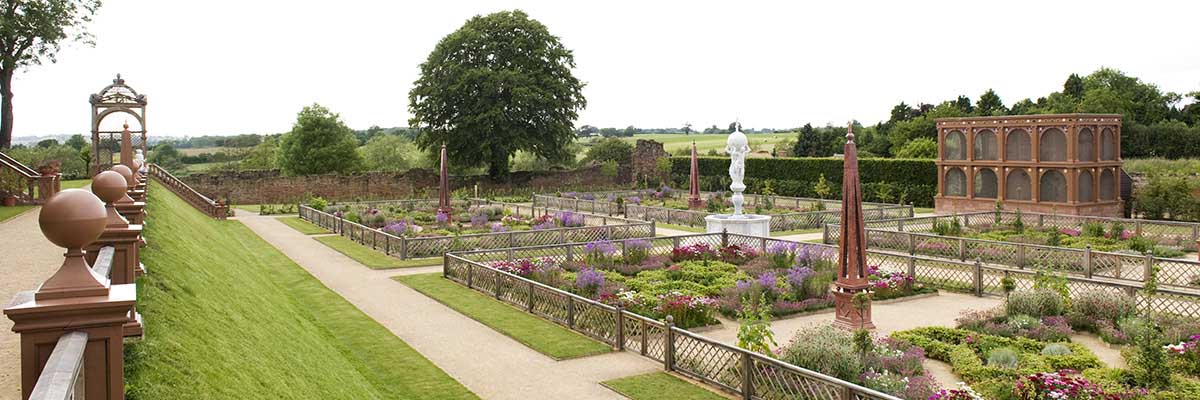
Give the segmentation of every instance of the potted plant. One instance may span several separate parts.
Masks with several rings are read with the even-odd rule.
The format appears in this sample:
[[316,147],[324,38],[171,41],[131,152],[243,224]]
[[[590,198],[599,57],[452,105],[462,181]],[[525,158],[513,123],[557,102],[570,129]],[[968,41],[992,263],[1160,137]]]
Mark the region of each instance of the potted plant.
[[0,191],[0,198],[2,201],[3,206],[8,207],[12,207],[16,205],[16,200],[17,200],[16,196],[9,192],[5,191]]

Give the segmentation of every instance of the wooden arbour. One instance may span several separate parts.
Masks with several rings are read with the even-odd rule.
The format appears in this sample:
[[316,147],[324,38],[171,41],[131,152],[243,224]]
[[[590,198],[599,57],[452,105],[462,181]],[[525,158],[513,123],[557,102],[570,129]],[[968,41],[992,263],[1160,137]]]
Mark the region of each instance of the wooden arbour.
[[137,129],[130,130],[133,147],[146,153],[146,112],[147,100],[145,95],[139,93],[131,87],[127,85],[121,75],[117,75],[110,84],[88,98],[91,106],[92,161],[89,172],[94,175],[109,168],[114,164],[113,155],[119,153],[121,141],[122,130],[100,130],[101,124],[104,119],[115,114],[124,114],[132,118],[137,124]]

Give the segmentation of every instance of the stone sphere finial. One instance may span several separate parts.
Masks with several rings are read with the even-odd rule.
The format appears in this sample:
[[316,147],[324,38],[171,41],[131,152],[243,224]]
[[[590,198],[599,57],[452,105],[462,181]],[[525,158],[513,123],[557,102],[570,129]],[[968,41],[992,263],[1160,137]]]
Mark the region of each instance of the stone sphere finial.
[[94,177],[91,184],[91,190],[97,197],[105,203],[106,212],[107,226],[111,228],[121,228],[128,227],[128,221],[117,212],[113,204],[126,196],[127,192],[126,182],[123,176],[116,172],[111,171],[104,171]]
[[127,188],[131,189],[137,185],[137,182],[133,175],[132,170],[128,166],[117,164],[110,168],[111,171],[115,171],[125,178],[127,182]]
[[97,196],[83,189],[66,189],[52,196],[43,206],[39,214],[39,225],[45,237],[57,246],[69,249],[78,249],[92,242],[102,234],[105,226],[106,216],[104,205]]
[[854,142],[853,123],[852,121],[848,123],[848,132],[846,136],[847,142]]

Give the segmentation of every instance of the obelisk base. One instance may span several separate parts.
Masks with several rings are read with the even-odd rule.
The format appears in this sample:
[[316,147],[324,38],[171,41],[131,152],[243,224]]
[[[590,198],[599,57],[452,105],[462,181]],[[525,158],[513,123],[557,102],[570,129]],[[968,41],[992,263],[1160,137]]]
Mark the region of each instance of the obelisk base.
[[832,292],[835,302],[836,317],[834,323],[835,327],[851,330],[865,329],[870,330],[874,330],[875,326],[872,321],[871,316],[871,304],[868,302],[865,309],[860,312],[854,305],[852,298],[857,293],[865,293],[865,291],[855,292],[836,290]]

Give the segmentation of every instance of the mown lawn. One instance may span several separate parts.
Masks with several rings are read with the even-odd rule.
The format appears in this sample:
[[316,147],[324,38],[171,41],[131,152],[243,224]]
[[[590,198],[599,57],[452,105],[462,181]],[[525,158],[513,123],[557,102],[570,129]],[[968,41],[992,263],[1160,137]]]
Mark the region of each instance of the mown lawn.
[[402,260],[385,254],[354,242],[342,236],[321,236],[314,239],[372,269],[390,269],[440,265],[444,260],[440,257]]
[[308,222],[298,217],[286,217],[278,218],[279,221],[298,231],[307,235],[330,233],[325,229]]
[[35,207],[28,205],[24,205],[22,206],[0,207],[0,222],[3,222],[7,220],[23,213]]
[[126,388],[129,399],[475,399],[475,395],[386,329],[339,296],[239,222],[210,220],[159,185],[151,185],[148,205],[150,220],[143,260],[150,272],[138,281],[138,307],[145,320],[145,338],[126,347]]
[[689,382],[671,375],[664,372],[657,372],[646,374],[616,379],[602,382],[602,384],[632,400],[725,400],[726,398]]
[[60,189],[81,188],[90,184],[92,179],[79,179],[77,180],[65,180],[60,183]]
[[539,352],[557,360],[569,359],[605,353],[612,351],[611,347],[554,323],[520,310],[480,293],[443,278],[440,273],[399,276],[392,278],[499,332]]

